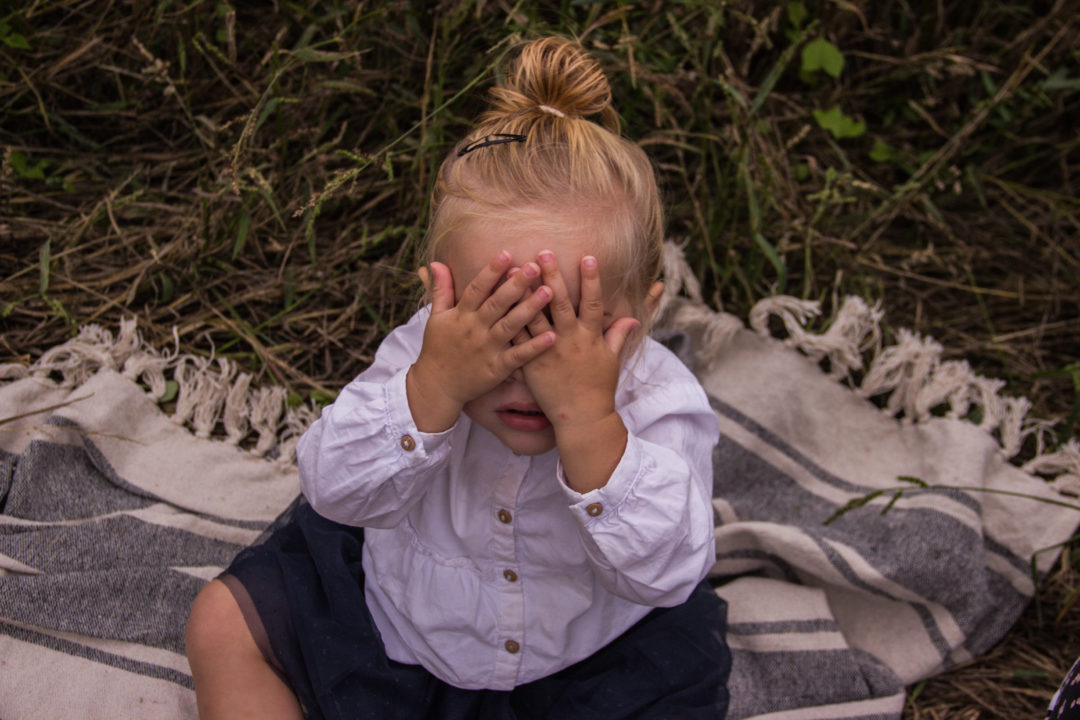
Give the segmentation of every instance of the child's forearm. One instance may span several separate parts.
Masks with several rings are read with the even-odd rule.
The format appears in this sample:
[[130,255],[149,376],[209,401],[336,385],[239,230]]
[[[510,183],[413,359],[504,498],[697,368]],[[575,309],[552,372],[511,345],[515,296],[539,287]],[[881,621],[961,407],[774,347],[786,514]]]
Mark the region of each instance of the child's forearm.
[[447,430],[455,424],[464,407],[441,390],[441,384],[432,382],[419,361],[409,369],[406,378],[406,392],[409,408],[417,429],[426,433],[438,433]]
[[567,481],[572,489],[583,494],[602,487],[606,484],[620,461],[626,448],[628,434],[626,427],[618,413],[613,411],[599,419],[582,424],[555,424],[556,443]]

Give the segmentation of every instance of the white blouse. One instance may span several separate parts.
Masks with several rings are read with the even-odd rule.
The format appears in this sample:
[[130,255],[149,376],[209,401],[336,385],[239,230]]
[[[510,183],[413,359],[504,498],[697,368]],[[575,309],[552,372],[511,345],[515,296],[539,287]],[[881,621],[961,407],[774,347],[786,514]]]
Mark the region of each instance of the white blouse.
[[605,487],[580,495],[566,484],[556,449],[535,457],[517,456],[463,414],[452,428],[436,435],[419,432],[412,419],[405,391],[405,373],[418,356],[429,309],[425,307],[383,341],[370,368],[354,379],[303,436],[297,448],[302,490],[314,510],[333,521],[366,528],[363,556],[368,606],[391,660],[421,665],[440,679],[461,688],[507,690],[553,673],[595,653],[656,607],[683,603],[714,562],[712,494],[712,450],[718,438],[718,422],[693,374],[668,350],[651,339],[623,366],[615,403],[630,435],[622,458]]

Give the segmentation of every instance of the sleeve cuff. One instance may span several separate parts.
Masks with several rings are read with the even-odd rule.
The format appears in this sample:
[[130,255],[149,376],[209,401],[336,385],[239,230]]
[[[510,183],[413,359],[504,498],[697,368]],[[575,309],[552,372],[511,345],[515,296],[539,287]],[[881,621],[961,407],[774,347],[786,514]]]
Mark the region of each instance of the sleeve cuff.
[[408,366],[394,375],[385,386],[387,414],[386,426],[388,435],[398,447],[398,451],[404,455],[409,465],[416,465],[449,451],[448,439],[457,426],[460,419],[446,430],[438,433],[428,433],[420,431],[416,426],[409,407],[406,389],[406,378]]
[[569,505],[572,514],[585,526],[611,520],[618,514],[620,507],[630,493],[642,471],[641,448],[632,434],[628,434],[626,447],[620,460],[608,481],[603,487],[582,494],[571,488],[568,482],[560,459],[556,467],[557,478]]

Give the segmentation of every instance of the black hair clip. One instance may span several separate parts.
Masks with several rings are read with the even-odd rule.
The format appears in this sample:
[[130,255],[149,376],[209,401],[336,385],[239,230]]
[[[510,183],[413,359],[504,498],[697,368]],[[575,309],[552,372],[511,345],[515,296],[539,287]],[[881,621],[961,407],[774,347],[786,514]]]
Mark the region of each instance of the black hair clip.
[[485,136],[463,147],[458,153],[459,157],[480,148],[495,145],[517,142],[526,142],[526,136],[518,134],[498,133]]

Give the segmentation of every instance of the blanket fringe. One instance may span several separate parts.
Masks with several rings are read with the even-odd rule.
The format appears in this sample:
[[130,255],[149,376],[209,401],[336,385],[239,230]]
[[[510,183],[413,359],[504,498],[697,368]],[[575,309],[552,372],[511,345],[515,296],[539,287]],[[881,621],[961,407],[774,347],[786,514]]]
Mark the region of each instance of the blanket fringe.
[[319,415],[316,406],[290,407],[285,389],[278,386],[251,388],[252,375],[240,371],[234,362],[221,358],[210,358],[178,353],[179,341],[174,329],[175,350],[170,351],[152,348],[138,331],[135,318],[123,318],[117,335],[96,324],[84,325],[75,338],[46,351],[32,365],[0,364],[0,382],[33,377],[53,380],[61,388],[76,388],[101,369],[110,369],[145,387],[148,395],[157,401],[167,397],[170,379],[176,384],[176,395],[170,418],[201,438],[213,437],[220,421],[224,434],[220,441],[236,446],[251,438],[250,453],[286,464],[294,462],[296,444],[303,432]]
[[[864,398],[883,398],[883,411],[905,423],[921,423],[937,415],[971,421],[998,442],[1004,458],[1015,459],[1028,437],[1033,439],[1036,455],[1021,466],[1024,471],[1046,477],[1061,493],[1080,494],[1080,445],[1074,438],[1057,447],[1052,421],[1029,417],[1030,400],[1002,395],[1003,381],[978,376],[965,361],[941,359],[943,349],[937,341],[900,328],[896,345],[883,347],[881,324],[884,316],[880,302],[870,305],[857,296],[847,296],[823,332],[808,331],[809,322],[821,316],[820,302],[776,295],[759,301],[751,310],[747,323],[757,335],[775,339],[773,317],[786,335],[780,341],[822,365],[826,373]],[[251,387],[252,376],[227,359],[180,354],[178,336],[171,351],[152,348],[139,333],[135,318],[124,318],[116,336],[96,323],[84,326],[75,338],[46,351],[30,366],[0,363],[0,382],[29,377],[58,377],[60,387],[76,387],[105,367],[146,386],[148,395],[158,401],[169,392],[169,375],[178,387],[171,419],[203,438],[213,437],[220,421],[224,434],[220,441],[237,446],[251,438],[250,453],[285,463],[294,462],[296,442],[320,412],[315,405],[291,407],[284,387]],[[697,327],[703,335],[695,354],[713,357],[745,325],[737,316],[709,309],[702,300],[700,284],[678,245],[667,242],[662,260],[666,286],[658,310],[665,326],[675,328]]]
[[[773,296],[757,302],[748,315],[749,328],[762,337],[777,339],[823,366],[823,371],[864,398],[880,398],[884,403],[882,411],[904,423],[920,423],[938,415],[971,421],[996,440],[1004,458],[1014,460],[1030,437],[1034,444],[1034,457],[1020,466],[1030,474],[1042,476],[1062,494],[1080,495],[1080,444],[1074,437],[1057,447],[1053,421],[1028,416],[1032,404],[1027,398],[1002,395],[1005,381],[978,376],[965,360],[942,360],[943,348],[937,341],[906,329],[898,329],[896,345],[884,347],[881,327],[884,316],[880,301],[871,306],[858,296],[846,296],[825,330],[818,333],[807,329],[811,321],[821,316],[821,303],[787,296]],[[699,355],[713,356],[744,324],[728,313],[711,311],[702,304],[700,287],[679,246],[669,242],[665,247],[663,263],[666,286],[659,310],[666,326],[675,328],[695,326],[704,331]],[[784,330],[781,340],[774,331],[773,317]],[[675,302],[681,291],[691,302]]]

